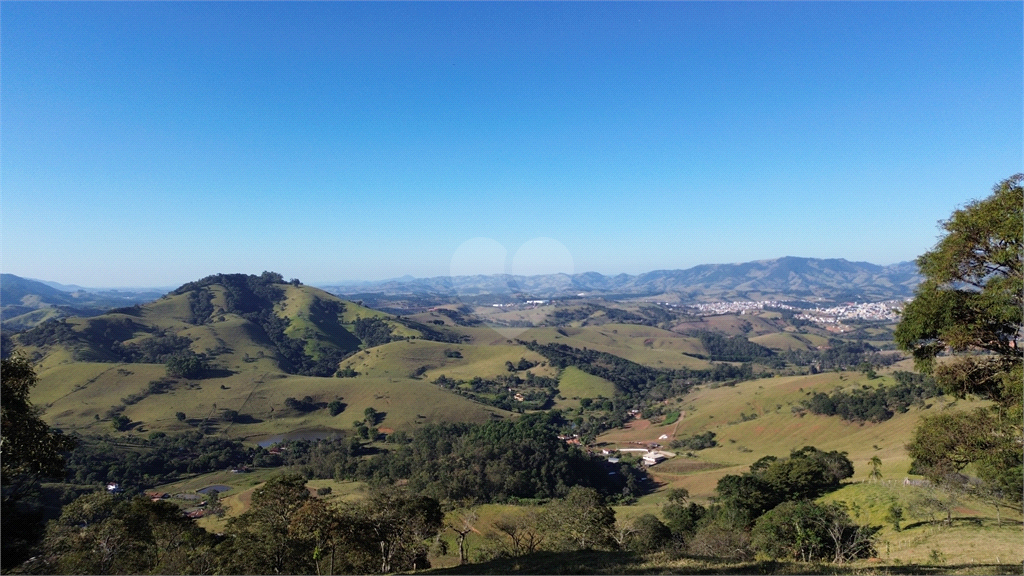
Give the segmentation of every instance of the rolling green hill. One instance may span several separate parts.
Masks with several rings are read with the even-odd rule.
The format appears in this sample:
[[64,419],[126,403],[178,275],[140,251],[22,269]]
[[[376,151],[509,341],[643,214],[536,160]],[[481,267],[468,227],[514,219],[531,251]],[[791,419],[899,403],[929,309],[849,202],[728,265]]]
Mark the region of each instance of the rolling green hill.
[[[426,333],[415,330],[415,324],[340,299],[321,290],[299,284],[284,283],[279,276],[267,273],[262,276],[216,275],[186,285],[150,303],[89,318],[68,318],[46,323],[13,338],[18,349],[35,359],[41,382],[33,394],[51,425],[87,433],[108,432],[111,418],[121,413],[131,419],[133,432],[186,430],[194,427],[238,437],[277,433],[312,427],[347,428],[352,418],[342,418],[343,425],[322,409],[303,414],[286,408],[285,399],[309,397],[318,406],[342,397],[351,411],[372,407],[387,413],[383,426],[406,429],[426,420],[486,421],[496,411],[440,389],[409,375],[421,362],[415,355],[391,354],[390,350],[425,350],[424,363],[440,356],[452,345],[422,339],[438,335],[459,338],[433,329]],[[358,378],[333,378],[344,358],[361,350],[382,356],[398,368],[389,368],[387,362],[362,372]],[[497,374],[506,360],[516,360],[528,351],[519,350],[467,352],[465,373],[475,373],[489,363]],[[196,357],[206,365],[205,375],[170,378],[165,363],[175,357]],[[359,319],[375,321],[376,336],[397,341],[372,348],[356,335]],[[224,420],[230,410],[239,413],[235,422]],[[174,417],[177,412],[187,414],[184,422]],[[347,365],[358,364],[359,356],[353,356]]]
[[127,306],[145,302],[160,295],[152,290],[129,291],[84,289],[77,287],[67,287],[59,289],[45,283],[5,273],[0,275],[0,319],[5,333],[25,330],[51,319],[78,316],[94,316],[114,308]]

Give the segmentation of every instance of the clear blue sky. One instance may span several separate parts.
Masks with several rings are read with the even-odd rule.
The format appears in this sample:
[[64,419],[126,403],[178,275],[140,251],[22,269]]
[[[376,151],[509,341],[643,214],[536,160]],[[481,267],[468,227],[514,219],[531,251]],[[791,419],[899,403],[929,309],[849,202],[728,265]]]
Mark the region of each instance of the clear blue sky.
[[940,219],[1024,167],[1024,11],[1022,3],[242,3],[1,3],[0,14],[0,182],[2,186],[2,271],[18,275],[90,286],[174,286],[212,273],[273,271],[311,283],[470,271],[465,254],[494,254],[480,270],[637,272],[794,255],[888,263],[912,259],[935,244]]

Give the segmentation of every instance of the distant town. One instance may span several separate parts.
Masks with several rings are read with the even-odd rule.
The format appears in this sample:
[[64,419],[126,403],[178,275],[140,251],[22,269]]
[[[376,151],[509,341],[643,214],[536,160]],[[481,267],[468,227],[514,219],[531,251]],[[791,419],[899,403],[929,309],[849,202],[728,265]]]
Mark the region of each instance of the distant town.
[[835,324],[845,320],[893,321],[899,320],[900,312],[905,304],[904,300],[890,300],[882,302],[858,303],[853,302],[826,308],[815,307],[811,309],[795,307],[779,301],[769,300],[767,301],[735,302],[723,302],[707,303],[677,307],[693,309],[704,315],[727,314],[745,314],[756,310],[773,309],[791,310],[798,313],[795,318],[823,324]]

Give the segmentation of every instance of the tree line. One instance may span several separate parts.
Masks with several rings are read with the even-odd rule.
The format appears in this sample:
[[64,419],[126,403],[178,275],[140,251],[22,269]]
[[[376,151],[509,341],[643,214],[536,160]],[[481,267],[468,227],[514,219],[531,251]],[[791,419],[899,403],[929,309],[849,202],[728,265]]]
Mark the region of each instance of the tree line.
[[[852,466],[844,454],[806,447],[785,458],[766,457],[751,466],[749,473],[722,477],[709,508],[688,501],[686,490],[673,490],[660,515],[646,514],[631,521],[617,521],[609,497],[596,488],[577,485],[566,488],[559,498],[525,502],[503,510],[489,523],[481,523],[474,507],[480,500],[447,499],[448,505],[410,484],[397,489],[391,481],[373,488],[360,502],[329,502],[309,492],[304,475],[292,474],[275,477],[254,492],[249,510],[230,520],[222,534],[212,535],[181,514],[173,504],[104,493],[87,494],[66,505],[58,519],[50,523],[35,556],[18,570],[27,573],[204,573],[290,574],[384,573],[428,568],[428,552],[445,553],[447,546],[439,537],[443,531],[455,534],[461,562],[470,561],[464,538],[471,530],[484,536],[473,559],[513,558],[543,551],[614,550],[643,553],[669,549],[692,555],[750,559],[756,552],[771,558],[841,562],[872,554],[875,528],[854,524],[841,504],[815,504],[810,499],[838,486],[840,481],[852,474]],[[480,429],[476,432],[484,436],[505,431]]]
[[830,394],[817,393],[809,400],[804,400],[803,405],[813,413],[828,416],[838,415],[845,420],[881,422],[890,419],[897,413],[906,413],[913,404],[923,408],[925,400],[942,394],[934,380],[930,376],[902,371],[895,371],[893,375],[897,384],[889,386],[879,385],[873,388],[866,386],[848,391],[837,391]]

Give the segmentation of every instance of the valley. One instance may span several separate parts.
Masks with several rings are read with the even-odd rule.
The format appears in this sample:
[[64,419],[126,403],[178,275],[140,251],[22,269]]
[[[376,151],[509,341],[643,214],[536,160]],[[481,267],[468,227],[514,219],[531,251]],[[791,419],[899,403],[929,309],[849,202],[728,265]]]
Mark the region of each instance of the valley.
[[[901,487],[912,462],[905,448],[921,416],[984,407],[983,400],[958,400],[933,390],[880,420],[851,420],[815,413],[813,399],[896,389],[913,370],[912,362],[893,349],[892,321],[801,317],[788,305],[740,307],[578,297],[505,305],[440,304],[409,314],[386,313],[270,273],[261,276],[219,275],[187,284],[153,301],[89,317],[55,319],[9,337],[18,353],[32,358],[39,380],[32,399],[49,425],[80,438],[84,445],[150,453],[161,439],[185,434],[230,443],[249,453],[224,462],[238,470],[205,471],[208,465],[157,476],[113,471],[87,476],[132,492],[166,493],[208,530],[224,530],[227,520],[247,512],[253,491],[284,470],[307,470],[312,488],[357,502],[369,488],[354,466],[378,458],[432,426],[460,423],[480,426],[544,413],[566,445],[576,444],[593,459],[634,467],[643,479],[618,498],[615,515],[623,524],[647,514],[660,515],[673,491],[682,490],[703,507],[713,505],[721,478],[741,474],[764,457],[781,457],[804,446],[846,454],[855,470],[846,487],[828,496],[833,502],[871,488],[874,501],[913,500],[915,487]],[[312,472],[296,442],[348,450],[347,472]],[[887,562],[923,562],[920,545],[907,545],[903,533],[883,531]],[[186,495],[209,485],[223,491],[216,510],[199,506]],[[478,532],[466,541],[484,557],[499,537]],[[959,512],[982,523],[991,520],[991,507],[977,501]],[[487,513],[498,519],[516,508],[496,500]],[[72,458],[75,491],[84,489],[81,465]],[[184,359],[194,359],[195,373],[171,372]],[[434,566],[451,565],[449,553],[431,553]],[[885,513],[876,504],[862,510],[874,522]],[[933,513],[917,505],[918,520]]]

